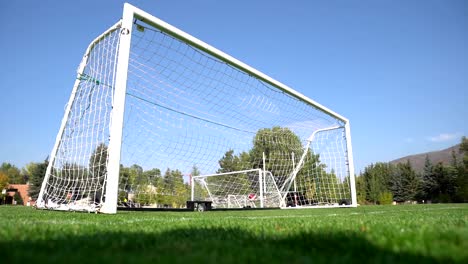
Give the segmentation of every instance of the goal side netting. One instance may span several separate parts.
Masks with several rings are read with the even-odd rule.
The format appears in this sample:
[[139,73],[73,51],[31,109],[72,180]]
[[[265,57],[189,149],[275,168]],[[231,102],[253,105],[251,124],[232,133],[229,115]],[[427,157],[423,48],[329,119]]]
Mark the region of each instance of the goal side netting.
[[199,40],[126,3],[123,19],[92,42],[83,57],[55,144],[50,156],[49,165],[37,202],[37,207],[46,209],[115,213],[118,207],[184,208],[189,199],[212,201],[214,208],[230,208],[356,206],[353,164],[348,120],[279,82]]

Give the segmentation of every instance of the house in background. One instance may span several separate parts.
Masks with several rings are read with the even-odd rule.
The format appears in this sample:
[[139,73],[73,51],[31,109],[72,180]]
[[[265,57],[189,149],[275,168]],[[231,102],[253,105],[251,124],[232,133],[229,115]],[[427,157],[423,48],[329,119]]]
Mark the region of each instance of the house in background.
[[28,205],[32,205],[34,204],[31,198],[28,194],[29,186],[28,184],[10,184],[8,188],[6,190],[6,194],[5,198],[2,202],[6,204]]

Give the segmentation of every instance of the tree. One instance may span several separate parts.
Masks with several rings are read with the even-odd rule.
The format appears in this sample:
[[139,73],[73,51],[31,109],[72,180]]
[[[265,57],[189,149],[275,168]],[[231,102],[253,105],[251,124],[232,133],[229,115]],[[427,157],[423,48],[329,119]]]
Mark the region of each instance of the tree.
[[[383,197],[382,194],[390,189],[391,189],[391,183],[394,178],[392,166],[390,164],[379,162],[366,167],[363,175],[365,184],[366,195],[366,199],[370,202],[376,204],[382,202],[379,200]],[[388,199],[388,194],[384,197]],[[394,183],[401,184],[396,182],[396,178]]]
[[26,182],[26,180],[21,173],[21,172],[16,166],[9,163],[4,162],[0,167],[0,171],[4,173],[8,176],[10,185],[11,184],[25,184]]
[[183,178],[183,174],[178,170],[172,170],[168,168],[164,174],[161,186],[158,189],[158,202],[164,204],[172,205],[174,207],[181,207],[185,206],[186,202],[189,198],[190,194],[190,186],[184,182]]
[[360,176],[356,176],[356,184],[357,202],[360,204],[365,204],[366,202],[366,186],[364,177],[361,172]]
[[0,191],[8,188],[9,184],[9,179],[8,177],[4,172],[0,171]]
[[92,179],[97,180],[95,183],[99,183],[102,186],[103,183],[106,175],[107,175],[107,166],[108,150],[107,145],[103,144],[105,143],[100,143],[96,148],[90,157],[89,162],[89,169],[90,175]]
[[419,177],[413,169],[409,160],[405,163],[401,163],[397,164],[395,171],[391,180],[390,188],[393,194],[394,200],[401,202],[407,201],[416,200],[417,196],[420,191],[421,181]]
[[[89,164],[89,177],[91,181],[90,183],[93,187],[93,189],[98,190],[103,190],[104,186],[104,182],[106,178],[107,174],[107,170],[108,150],[107,145],[100,143],[96,148],[90,157]],[[95,197],[93,197],[96,203],[101,203],[101,197],[102,193],[102,191],[95,192]],[[75,172],[79,170],[79,166],[74,167]],[[80,196],[83,194],[77,194]]]
[[366,167],[363,175],[365,183],[366,189],[366,197],[368,201],[374,204],[378,203],[382,192],[386,191],[386,186],[382,172],[383,164],[379,163],[375,164],[371,164],[370,166]]
[[140,185],[147,185],[150,183],[148,179],[144,177],[143,170],[143,169],[140,165],[134,164],[129,168],[129,170],[131,181],[134,184],[139,186]]
[[147,182],[147,183],[152,185],[157,186],[162,178],[160,169],[156,168],[152,168],[154,169],[148,170],[143,172],[142,176]]
[[191,176],[197,176],[201,175],[201,173],[198,167],[196,166],[198,165],[193,165],[191,172]]
[[[198,181],[195,180],[190,183],[192,184],[193,182],[194,186],[194,192],[196,196],[195,197],[196,200],[200,199],[204,199],[208,197],[208,192],[204,186]],[[196,165],[193,165],[191,173],[191,177],[202,175],[199,169]]]
[[[121,164],[120,164],[119,183],[119,190],[120,190],[126,193],[130,192],[132,189],[133,182],[130,181],[130,172],[129,168],[125,167]],[[122,199],[127,198],[125,194],[125,197],[122,196],[121,198],[119,195],[119,199],[124,200]]]
[[[294,152],[294,163],[297,164],[304,151],[299,137],[289,129],[277,126],[272,128],[260,129],[256,134],[253,141],[253,147],[250,152],[250,160],[253,168],[260,168],[270,172],[280,181],[277,181],[278,186],[282,186],[284,179],[288,176],[287,172],[291,171],[293,154]],[[263,153],[265,156],[265,169],[263,165]]]
[[49,162],[47,158],[44,162],[40,163],[30,163],[26,166],[26,170],[29,176],[29,187],[28,194],[34,201],[38,198],[42,184],[44,178],[46,173]]
[[468,139],[464,136],[463,136],[461,141],[460,148],[460,152],[464,153],[463,159],[463,163],[465,170],[468,170]]
[[389,191],[383,191],[379,196],[379,204],[383,205],[387,205],[392,204],[393,200],[393,194]]
[[421,193],[422,199],[430,201],[434,199],[437,195],[439,192],[439,187],[431,160],[430,160],[428,155],[426,155],[425,162],[425,164],[422,177],[421,189]]
[[[220,167],[216,173],[224,173],[240,171],[250,169],[252,168],[250,161],[250,154],[246,152],[243,152],[238,155],[234,155],[234,150],[230,149],[224,155],[218,162]],[[207,182],[214,185],[218,184],[222,185],[223,183],[228,182],[232,185],[236,185],[240,187],[239,192],[248,192],[255,181],[252,177],[257,177],[258,179],[258,174],[254,175],[250,175],[245,173],[234,173],[221,176],[215,176],[207,178]],[[213,195],[220,195],[217,190],[213,190]]]
[[405,197],[407,201],[413,201],[417,199],[417,197],[420,192],[421,180],[412,167],[410,161],[408,160],[406,164],[403,166],[401,166],[402,171],[404,188],[405,192]]
[[20,192],[17,192],[15,193],[13,198],[17,205],[24,205],[23,199],[22,198],[20,194],[18,193]]
[[249,154],[245,152],[243,152],[238,156],[234,154],[234,149],[233,151],[232,149],[227,151],[224,155],[218,162],[220,168],[218,169],[217,173],[222,173],[239,171],[249,169],[251,168],[249,160]]
[[456,181],[456,201],[461,202],[468,202],[468,140],[466,137],[462,137],[460,147],[460,152],[463,153],[463,159],[461,163],[458,167],[458,173]]
[[440,202],[451,202],[454,196],[455,192],[455,183],[456,185],[454,174],[454,168],[450,166],[445,166],[441,163],[438,163],[434,168],[434,172],[438,187],[438,192],[435,201]]

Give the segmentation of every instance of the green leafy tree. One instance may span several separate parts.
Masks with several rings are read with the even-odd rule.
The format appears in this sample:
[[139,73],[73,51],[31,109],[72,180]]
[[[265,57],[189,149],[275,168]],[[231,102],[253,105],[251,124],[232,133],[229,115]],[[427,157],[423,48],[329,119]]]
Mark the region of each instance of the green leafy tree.
[[[309,148],[304,158],[303,164],[299,164],[305,150],[299,137],[289,129],[276,126],[271,128],[260,129],[256,134],[253,141],[253,147],[249,153],[251,166],[254,168],[260,168],[265,170],[271,172],[275,179],[277,185],[280,189],[289,185],[286,181],[296,167],[300,165],[300,169],[295,177],[296,182],[300,182],[305,188],[305,195],[309,201],[314,202],[323,201],[331,190],[327,184],[336,182],[336,176],[332,173],[325,173],[325,164],[320,164],[319,155],[314,154]],[[285,191],[293,191],[294,184],[290,184],[290,189]],[[263,155],[265,155],[265,169],[263,165]]]
[[138,185],[135,191],[134,202],[138,203],[141,205],[151,205],[157,203],[157,190],[155,186],[151,185]]
[[147,185],[150,183],[147,178],[145,178],[143,173],[143,169],[140,165],[136,164],[133,164],[129,169],[129,174],[130,182],[135,185],[138,186],[143,185]]
[[23,199],[22,199],[21,195],[17,192],[15,193],[13,198],[17,205],[24,205]]
[[186,202],[190,196],[190,186],[184,182],[183,175],[179,170],[172,170],[168,168],[165,173],[163,177],[162,186],[158,190],[159,195],[158,199],[159,203],[171,205],[174,207],[181,207],[185,206]]
[[127,182],[122,184],[126,186],[128,192],[134,192],[134,202],[138,203],[142,205],[149,205],[162,203],[166,203],[169,198],[165,199],[166,195],[164,194],[167,190],[163,185],[163,180],[160,169],[154,168],[150,170],[144,171],[142,167],[134,163],[130,168],[125,168],[121,171],[121,175],[122,181]]
[[173,185],[174,187],[173,192],[174,196],[173,203],[173,207],[177,207],[179,208],[185,206],[186,202],[189,198],[189,191],[188,185],[184,183],[183,176],[183,174],[178,170],[172,170],[171,173],[172,180],[174,181]]
[[127,193],[131,191],[133,183],[130,178],[130,170],[128,167],[124,167],[121,163],[120,167],[119,180],[119,190],[121,190]]
[[[224,173],[240,171],[244,170],[251,169],[250,154],[246,152],[243,152],[238,155],[234,155],[234,150],[230,149],[224,155],[218,162],[220,168],[218,169],[217,173]],[[253,176],[245,173],[234,173],[221,176],[215,176],[207,178],[207,182],[213,186],[218,185],[222,185],[226,183],[233,185],[239,186],[238,190],[240,193],[244,193],[249,192],[254,181],[251,177],[256,177],[257,175]],[[212,192],[213,195],[222,195],[224,194],[221,189],[213,189]]]
[[0,171],[0,204],[2,204],[5,198],[5,194],[1,193],[3,190],[8,188],[9,184],[9,179],[7,175],[4,172]]
[[8,188],[9,184],[9,179],[8,177],[4,172],[0,171],[0,191]]
[[4,173],[8,176],[10,185],[11,184],[24,184],[26,183],[26,179],[23,176],[21,172],[16,166],[9,163],[4,162],[0,167],[0,171]]
[[383,191],[379,196],[379,203],[382,205],[387,205],[392,204],[393,200],[393,194],[389,191]]
[[[328,200],[331,190],[332,185],[336,185],[338,181],[334,172],[328,173],[325,171],[326,167],[325,164],[321,164],[319,155],[314,153],[309,149],[305,157],[302,167],[298,172],[296,176],[296,181],[302,183],[305,187],[305,195],[308,200],[313,203],[322,202],[333,202]],[[302,151],[298,155],[294,155],[295,159],[295,164],[298,164],[302,155]]]
[[357,202],[360,204],[365,204],[366,202],[366,184],[365,179],[363,175],[360,175],[356,177],[356,184]]
[[[104,143],[100,143],[93,152],[89,160],[89,174],[88,178],[92,179],[90,183],[93,189],[98,190],[102,190],[104,187],[104,182],[106,178],[107,174],[108,147]],[[93,198],[95,202],[100,203],[101,201],[101,193],[102,192],[98,191]],[[75,172],[79,172],[80,170],[79,166],[73,166]],[[79,173],[75,174],[79,176]],[[83,194],[79,194],[80,196]]]
[[249,154],[245,152],[240,153],[239,155],[235,155],[233,150],[232,149],[227,151],[224,155],[218,162],[220,168],[218,169],[217,173],[221,173],[232,172],[250,169],[252,168],[250,162],[249,158]]
[[[292,171],[293,164],[292,159],[294,152],[294,163],[297,165],[304,150],[299,137],[289,129],[277,126],[272,128],[267,128],[259,130],[256,134],[253,141],[253,147],[250,152],[250,160],[253,168],[260,168],[270,172],[274,175],[276,181],[278,186],[282,186],[285,179],[289,176],[288,173]],[[265,154],[265,169],[263,165],[263,154]]]
[[[204,199],[208,198],[208,192],[206,189],[199,181],[195,180],[193,181],[194,187],[195,198],[196,200],[200,199]],[[191,175],[192,177],[201,175],[201,173],[199,169],[196,165],[193,165],[191,172]]]
[[89,162],[89,172],[91,177],[95,182],[92,183],[94,184],[99,184],[101,187],[107,174],[107,168],[108,150],[107,146],[103,143],[100,143],[96,148],[90,157]]
[[153,169],[145,171],[142,173],[142,177],[147,184],[150,184],[154,186],[158,186],[162,178],[161,172],[160,169],[156,168],[153,168]]

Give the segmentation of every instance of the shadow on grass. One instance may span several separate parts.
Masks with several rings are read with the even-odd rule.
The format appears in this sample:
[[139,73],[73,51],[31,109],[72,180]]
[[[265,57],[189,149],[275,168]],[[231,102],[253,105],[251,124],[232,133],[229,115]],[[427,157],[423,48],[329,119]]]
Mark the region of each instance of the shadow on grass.
[[270,235],[264,237],[260,234],[253,234],[244,230],[233,228],[219,229],[207,229],[179,228],[174,230],[160,233],[150,233],[142,234],[127,232],[98,232],[93,235],[65,234],[52,240],[32,241],[12,241],[8,242],[0,241],[0,249],[3,263],[144,263],[356,263],[438,263],[446,260],[437,259],[405,253],[394,253],[389,250],[376,247],[359,234],[355,233],[300,233],[299,235],[286,237]]

